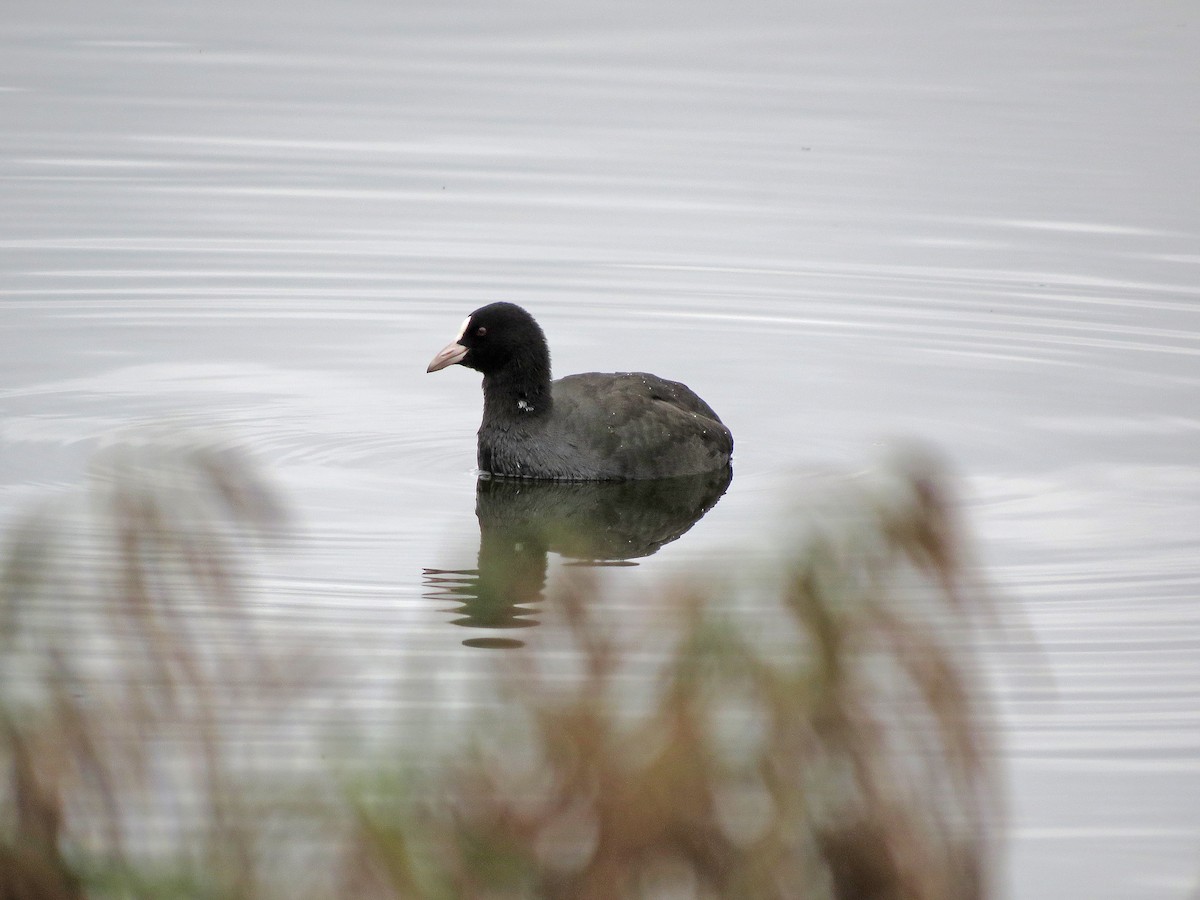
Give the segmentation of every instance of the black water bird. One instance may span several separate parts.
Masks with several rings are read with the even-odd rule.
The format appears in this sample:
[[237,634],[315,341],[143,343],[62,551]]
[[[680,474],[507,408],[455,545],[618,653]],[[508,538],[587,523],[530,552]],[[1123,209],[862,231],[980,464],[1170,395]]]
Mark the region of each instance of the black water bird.
[[484,410],[478,437],[478,466],[485,472],[498,476],[571,481],[627,481],[691,475],[728,467],[733,449],[733,436],[711,407],[685,385],[645,373],[585,373],[551,381],[550,352],[542,329],[528,312],[513,303],[497,302],[478,309],[467,318],[455,340],[432,358],[427,373],[459,363],[483,373]]

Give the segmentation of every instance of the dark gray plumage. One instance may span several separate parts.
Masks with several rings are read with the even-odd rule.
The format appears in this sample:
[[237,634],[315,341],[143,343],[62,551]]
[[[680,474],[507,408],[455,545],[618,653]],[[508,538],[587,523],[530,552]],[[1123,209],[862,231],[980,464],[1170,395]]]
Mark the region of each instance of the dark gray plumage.
[[484,409],[478,436],[478,464],[483,471],[502,476],[574,481],[617,481],[661,478],[709,472],[729,465],[733,447],[733,436],[710,407],[685,385],[645,373],[582,374],[551,381],[549,349],[541,328],[527,311],[511,303],[493,303],[471,313],[458,337],[429,363],[430,372],[458,363],[483,373]]

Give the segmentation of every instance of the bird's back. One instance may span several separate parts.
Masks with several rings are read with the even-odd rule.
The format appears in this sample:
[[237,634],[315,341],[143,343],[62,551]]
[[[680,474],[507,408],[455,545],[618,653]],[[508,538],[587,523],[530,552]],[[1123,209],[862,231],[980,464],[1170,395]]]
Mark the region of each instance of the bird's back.
[[553,383],[554,414],[551,430],[559,441],[568,443],[606,479],[643,479],[695,474],[728,466],[733,447],[732,436],[712,408],[685,385],[645,373],[588,373],[565,377]]

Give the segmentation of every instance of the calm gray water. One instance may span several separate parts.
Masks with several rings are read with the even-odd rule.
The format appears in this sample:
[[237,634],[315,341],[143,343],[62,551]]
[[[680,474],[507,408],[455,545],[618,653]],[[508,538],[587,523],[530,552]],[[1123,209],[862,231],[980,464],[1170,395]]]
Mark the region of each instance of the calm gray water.
[[736,433],[735,478],[726,496],[681,539],[619,575],[631,584],[715,558],[736,565],[793,472],[861,466],[890,435],[918,436],[941,448],[963,475],[970,515],[994,579],[1040,641],[1042,662],[1009,654],[1005,726],[1013,825],[1008,877],[1011,898],[1185,898],[1200,875],[1200,313],[1200,9],[1192,2],[1016,2],[967,11],[951,4],[624,4],[275,3],[265,0],[195,10],[122,0],[106,4],[17,5],[0,21],[0,512],[5,523],[31,499],[78,483],[89,454],[123,428],[145,422],[213,426],[251,445],[296,507],[304,545],[269,574],[256,597],[285,630],[321,637],[328,655],[363,665],[348,681],[351,703],[370,711],[400,656],[467,679],[483,650],[462,643],[483,633],[431,598],[428,570],[464,570],[476,565],[474,438],[480,405],[477,375],[457,368],[427,377],[423,368],[471,309],[498,298],[528,305],[549,333],[557,371],[649,369],[693,385]]

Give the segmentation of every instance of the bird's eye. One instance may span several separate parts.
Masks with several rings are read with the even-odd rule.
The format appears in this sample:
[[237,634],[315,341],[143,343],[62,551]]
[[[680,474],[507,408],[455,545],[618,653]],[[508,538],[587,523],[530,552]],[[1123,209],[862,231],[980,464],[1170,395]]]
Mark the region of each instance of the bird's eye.
[[487,332],[487,328],[485,326],[481,326],[476,329],[476,337],[482,337],[486,336]]

